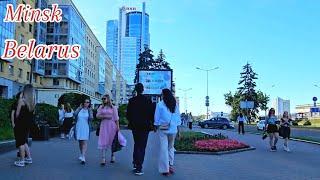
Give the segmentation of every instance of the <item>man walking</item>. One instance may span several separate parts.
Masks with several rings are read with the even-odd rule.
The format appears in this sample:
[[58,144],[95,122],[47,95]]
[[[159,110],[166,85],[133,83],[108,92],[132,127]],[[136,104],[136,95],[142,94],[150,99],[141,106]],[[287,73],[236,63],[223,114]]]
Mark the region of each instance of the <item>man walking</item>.
[[144,159],[145,154],[145,150],[147,143],[149,133],[152,129],[153,124],[152,122],[153,118],[152,109],[153,106],[151,100],[142,94],[144,90],[143,84],[139,83],[135,85],[135,90],[138,95],[130,99],[128,104],[126,116],[129,122],[128,128],[132,130],[134,141],[133,164],[134,170],[133,170],[136,175],[143,175],[142,167]]

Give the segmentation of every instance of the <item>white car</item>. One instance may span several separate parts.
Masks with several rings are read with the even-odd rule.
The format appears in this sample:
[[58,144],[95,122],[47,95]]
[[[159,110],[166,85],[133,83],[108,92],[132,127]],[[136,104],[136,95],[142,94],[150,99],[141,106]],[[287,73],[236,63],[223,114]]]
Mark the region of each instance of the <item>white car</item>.
[[264,132],[265,128],[265,120],[260,120],[257,124],[257,130],[263,130]]

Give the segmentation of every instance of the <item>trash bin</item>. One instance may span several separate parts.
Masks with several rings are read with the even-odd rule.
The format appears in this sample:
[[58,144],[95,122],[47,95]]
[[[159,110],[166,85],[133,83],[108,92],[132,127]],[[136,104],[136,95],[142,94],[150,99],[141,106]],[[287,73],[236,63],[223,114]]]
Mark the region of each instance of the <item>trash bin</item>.
[[50,134],[50,129],[48,124],[44,124],[39,126],[40,130],[39,135],[39,140],[49,140]]

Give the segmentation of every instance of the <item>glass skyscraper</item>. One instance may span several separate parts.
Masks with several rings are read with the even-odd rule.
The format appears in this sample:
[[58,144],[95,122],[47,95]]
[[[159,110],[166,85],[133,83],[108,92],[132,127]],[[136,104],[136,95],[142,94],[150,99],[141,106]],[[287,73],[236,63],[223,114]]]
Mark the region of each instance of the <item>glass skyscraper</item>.
[[107,33],[106,35],[107,39],[106,46],[107,52],[110,57],[113,64],[119,69],[118,58],[118,21],[116,20],[111,20],[107,22]]
[[2,20],[4,19],[6,14],[7,8],[6,9],[7,4],[13,4],[15,8],[16,6],[16,0],[3,0],[5,1],[0,1],[0,38],[0,57],[3,53],[5,44],[5,40],[8,39],[14,39],[15,35],[15,23],[6,23]]
[[[128,85],[133,85],[135,76],[136,66],[138,62],[139,54],[143,52],[146,48],[150,48],[149,20],[149,16],[145,10],[145,2],[143,5],[142,12],[136,10],[136,8],[126,7],[120,8],[119,13],[119,20],[114,20],[108,21],[107,26],[107,50],[108,54],[112,57],[117,57],[112,59],[115,64],[126,81]],[[118,39],[118,41],[115,40]]]
[[[143,14],[142,12],[134,11],[135,12],[131,12],[127,13],[126,30],[126,37],[135,37],[136,39],[136,48],[137,55],[136,59],[138,60],[139,56],[140,53],[144,51],[145,48],[149,48],[150,46],[149,24],[149,15],[147,14],[144,15],[146,16],[141,15]],[[143,23],[142,20],[144,18],[144,25],[141,23]],[[144,28],[144,32],[143,30]]]

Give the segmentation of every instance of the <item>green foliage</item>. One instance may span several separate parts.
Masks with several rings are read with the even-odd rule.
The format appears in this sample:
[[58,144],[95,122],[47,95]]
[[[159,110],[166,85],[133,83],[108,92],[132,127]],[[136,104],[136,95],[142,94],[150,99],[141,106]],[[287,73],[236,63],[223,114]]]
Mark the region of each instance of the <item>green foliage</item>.
[[120,125],[128,125],[128,121],[126,117],[127,104],[124,104],[120,106],[118,110],[119,114],[119,121]]
[[307,126],[311,126],[312,124],[309,120],[307,121],[302,125]]
[[11,125],[10,117],[11,113],[11,107],[15,100],[13,99],[4,99],[0,98],[0,127],[12,126]]
[[[240,86],[237,91],[233,94],[230,92],[224,95],[225,97],[225,104],[230,106],[232,107],[231,116],[231,120],[236,120],[237,117],[239,113],[241,113],[249,115],[254,118],[258,118],[259,110],[264,110],[264,111],[268,109],[267,105],[270,99],[269,96],[260,91],[256,91],[255,89],[256,85],[255,80],[258,79],[256,74],[253,70],[250,64],[246,64],[243,68],[244,72],[241,73],[241,75],[239,83],[238,83]],[[244,109],[240,109],[240,101],[246,101],[244,100],[253,101],[254,101],[254,108],[249,110],[248,111]]]
[[292,124],[294,126],[298,126],[298,121],[293,121]]
[[11,117],[11,107],[15,100],[16,99],[4,99],[0,98],[0,140],[5,140],[12,139],[14,138],[13,131],[11,124],[10,115]]
[[58,100],[58,107],[61,103],[62,104],[66,105],[64,104],[70,103],[71,107],[75,110],[80,104],[84,102],[85,99],[89,99],[89,96],[88,96],[84,94],[70,93],[65,93],[67,94],[63,94]]
[[40,103],[36,105],[36,110],[35,117],[36,123],[45,123],[49,124],[50,127],[54,127],[59,126],[58,117],[58,108],[54,106],[48,104],[42,103]]
[[154,56],[152,53],[153,51],[147,48],[146,47],[145,51],[139,54],[139,58],[138,60],[139,62],[136,67],[136,72],[134,82],[137,83],[138,79],[138,70],[142,70],[157,69],[171,69],[170,66],[170,64],[166,61],[166,57],[162,49],[160,51],[158,56],[154,61]]
[[212,135],[202,134],[204,133],[196,132],[189,131],[187,132],[181,132],[180,137],[175,143],[175,149],[179,151],[197,151],[197,150],[194,146],[195,142],[198,140],[217,139],[225,139],[229,138],[225,136],[220,133],[218,134]]

